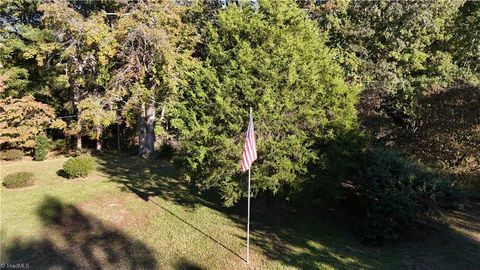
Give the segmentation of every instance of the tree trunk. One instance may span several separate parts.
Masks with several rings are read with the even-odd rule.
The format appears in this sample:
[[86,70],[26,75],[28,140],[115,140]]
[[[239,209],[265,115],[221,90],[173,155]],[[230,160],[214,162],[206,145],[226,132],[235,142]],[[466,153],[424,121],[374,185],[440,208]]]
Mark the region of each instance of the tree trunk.
[[117,152],[120,152],[121,150],[121,143],[120,128],[120,123],[117,123]]
[[121,133],[120,135],[121,129],[120,127],[121,123],[121,114],[119,110],[116,111],[117,119],[117,152],[120,152],[121,150]]
[[145,104],[142,103],[137,120],[138,134],[139,150],[139,154],[140,156],[144,156],[146,152],[146,141],[145,112]]
[[139,145],[139,155],[146,158],[150,157],[154,151],[154,146],[155,136],[154,132],[155,116],[156,118],[155,111],[156,111],[155,106],[155,101],[151,101],[147,104],[142,104],[140,108],[140,112],[138,117],[138,121]]
[[103,127],[101,125],[97,125],[96,128],[96,149],[97,151],[101,151],[102,149],[102,143],[101,138],[103,131]]
[[[166,109],[166,105],[163,105],[161,110],[159,120],[158,118],[158,123],[162,124],[163,126],[163,122],[165,114]],[[165,136],[161,136],[160,138],[156,138],[154,139],[158,140],[159,144],[162,145],[165,143]],[[166,126],[166,130],[168,129]]]
[[154,130],[155,126],[156,113],[155,102],[151,101],[148,105],[146,112],[146,133],[148,153],[150,155],[154,152],[155,132]]
[[77,150],[81,150],[82,148],[82,136],[79,134],[77,134],[76,137],[76,148]]
[[76,139],[77,141],[76,146],[77,150],[81,150],[82,148],[82,136],[80,118],[81,111],[78,106],[80,99],[80,91],[79,86],[75,85],[73,91],[73,105],[74,111],[77,115],[77,127],[79,130],[79,131],[76,135]]

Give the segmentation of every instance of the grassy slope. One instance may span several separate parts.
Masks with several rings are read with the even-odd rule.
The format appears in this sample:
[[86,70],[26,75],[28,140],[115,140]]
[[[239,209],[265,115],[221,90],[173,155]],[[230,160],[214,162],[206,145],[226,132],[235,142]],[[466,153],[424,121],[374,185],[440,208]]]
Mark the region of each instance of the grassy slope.
[[[245,213],[243,205],[233,209],[223,209],[215,199],[198,195],[175,177],[175,171],[170,164],[158,161],[147,162],[129,158],[106,156],[98,158],[101,166],[94,175],[82,180],[66,180],[58,176],[58,172],[66,158],[58,158],[41,162],[25,161],[1,164],[1,176],[18,171],[29,171],[35,173],[37,180],[35,186],[20,190],[1,190],[1,262],[29,262],[34,269],[58,267],[63,268],[93,267],[112,269],[246,269],[243,259],[245,252]],[[255,207],[252,216],[252,269],[480,269],[480,205],[465,212],[450,213],[449,218],[450,230],[441,230],[420,241],[399,243],[381,248],[363,247],[350,233],[347,226],[332,214],[312,215],[305,213],[297,213],[287,209],[267,207]]]

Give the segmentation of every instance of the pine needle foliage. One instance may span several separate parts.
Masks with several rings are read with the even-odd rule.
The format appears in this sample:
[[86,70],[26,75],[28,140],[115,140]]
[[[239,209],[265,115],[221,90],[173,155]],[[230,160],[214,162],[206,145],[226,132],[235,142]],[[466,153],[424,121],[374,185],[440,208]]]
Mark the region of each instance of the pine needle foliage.
[[208,23],[204,32],[204,45],[199,52],[202,64],[189,74],[189,84],[181,89],[180,103],[174,110],[172,123],[178,132],[184,152],[180,160],[186,178],[202,189],[216,188],[221,192],[226,206],[232,205],[245,195],[246,174],[240,172],[240,163],[244,135],[248,122],[249,107],[253,108],[259,158],[254,164],[252,174],[252,188],[255,194],[259,192],[269,192],[287,199],[300,189],[308,174],[308,166],[316,161],[319,155],[315,146],[319,141],[335,137],[339,132],[356,127],[356,104],[358,91],[357,87],[350,87],[344,82],[342,71],[336,60],[337,53],[325,46],[326,34],[320,32],[315,22],[292,1],[264,1],[256,12],[247,6],[241,7],[234,5],[217,13],[212,21]]

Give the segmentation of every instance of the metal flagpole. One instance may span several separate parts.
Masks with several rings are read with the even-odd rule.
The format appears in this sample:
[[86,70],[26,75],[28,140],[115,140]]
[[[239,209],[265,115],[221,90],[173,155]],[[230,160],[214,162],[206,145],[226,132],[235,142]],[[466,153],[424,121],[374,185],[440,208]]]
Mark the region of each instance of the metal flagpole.
[[[247,215],[247,252],[246,256],[247,260],[247,264],[249,264],[250,260],[249,261],[250,257],[249,240],[250,225],[249,227],[250,220],[250,189],[251,171],[251,163],[248,172],[248,206]],[[252,109],[250,106],[250,120],[252,116]]]
[[247,260],[247,264],[248,264],[250,260],[249,259],[250,255],[249,248],[249,234],[250,230],[249,226],[250,220],[250,183],[251,171],[249,168],[248,173],[248,201],[247,226],[247,257],[246,255]]

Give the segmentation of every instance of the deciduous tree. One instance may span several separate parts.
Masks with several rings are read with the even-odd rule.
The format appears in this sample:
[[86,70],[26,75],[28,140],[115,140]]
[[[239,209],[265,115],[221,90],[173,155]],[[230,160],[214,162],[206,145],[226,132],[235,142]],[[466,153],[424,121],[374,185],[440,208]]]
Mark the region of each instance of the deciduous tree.
[[94,96],[90,96],[83,100],[79,104],[79,108],[81,112],[79,116],[80,123],[82,127],[87,130],[88,135],[92,138],[96,140],[96,150],[102,150],[102,143],[101,139],[104,128],[108,126],[113,123],[116,119],[116,113],[112,109],[110,104],[100,97]]
[[[92,93],[98,94],[103,92],[105,86],[109,80],[110,74],[108,69],[111,65],[110,61],[116,53],[117,42],[106,20],[104,12],[97,12],[85,17],[66,0],[56,0],[54,1],[40,4],[38,8],[43,14],[41,19],[42,25],[48,32],[54,42],[55,50],[49,53],[52,69],[56,76],[56,80],[62,82],[66,92],[58,94],[68,96],[71,112],[77,115],[81,114],[80,102]],[[77,148],[81,150],[82,144],[81,138],[85,131],[78,117],[73,130],[77,132]]]
[[453,61],[446,44],[451,37],[450,26],[455,18],[459,7],[463,4],[464,0],[450,1],[368,1],[330,0],[321,2],[311,1],[305,1],[312,17],[316,18],[322,28],[329,32],[329,46],[340,50],[342,63],[350,80],[362,82],[366,90],[364,100],[370,100],[376,98],[381,100],[378,110],[387,114],[399,126],[415,128],[415,108],[417,100],[422,91],[434,84],[439,84],[445,86],[462,77]]
[[474,84],[480,84],[480,2],[476,1],[466,1],[457,14],[454,24],[451,30],[452,36],[450,44],[451,46],[449,50],[453,56],[453,58],[457,65],[464,68],[473,73],[471,78],[474,82]]
[[158,104],[163,107],[169,101],[178,82],[178,69],[182,66],[181,59],[184,54],[189,51],[188,38],[191,30],[183,23],[179,14],[181,7],[175,5],[169,1],[147,2],[140,1],[129,9],[118,20],[115,26],[116,37],[119,43],[118,61],[119,65],[110,84],[114,99],[126,102],[125,110],[132,112],[137,116],[136,123],[138,129],[139,155],[147,157],[154,152],[156,112]]
[[63,121],[56,119],[54,109],[48,105],[37,101],[31,96],[26,96],[20,99],[9,97],[0,100],[0,144],[14,147],[31,148],[35,146],[35,140],[36,136],[48,128],[64,128],[65,124]]

